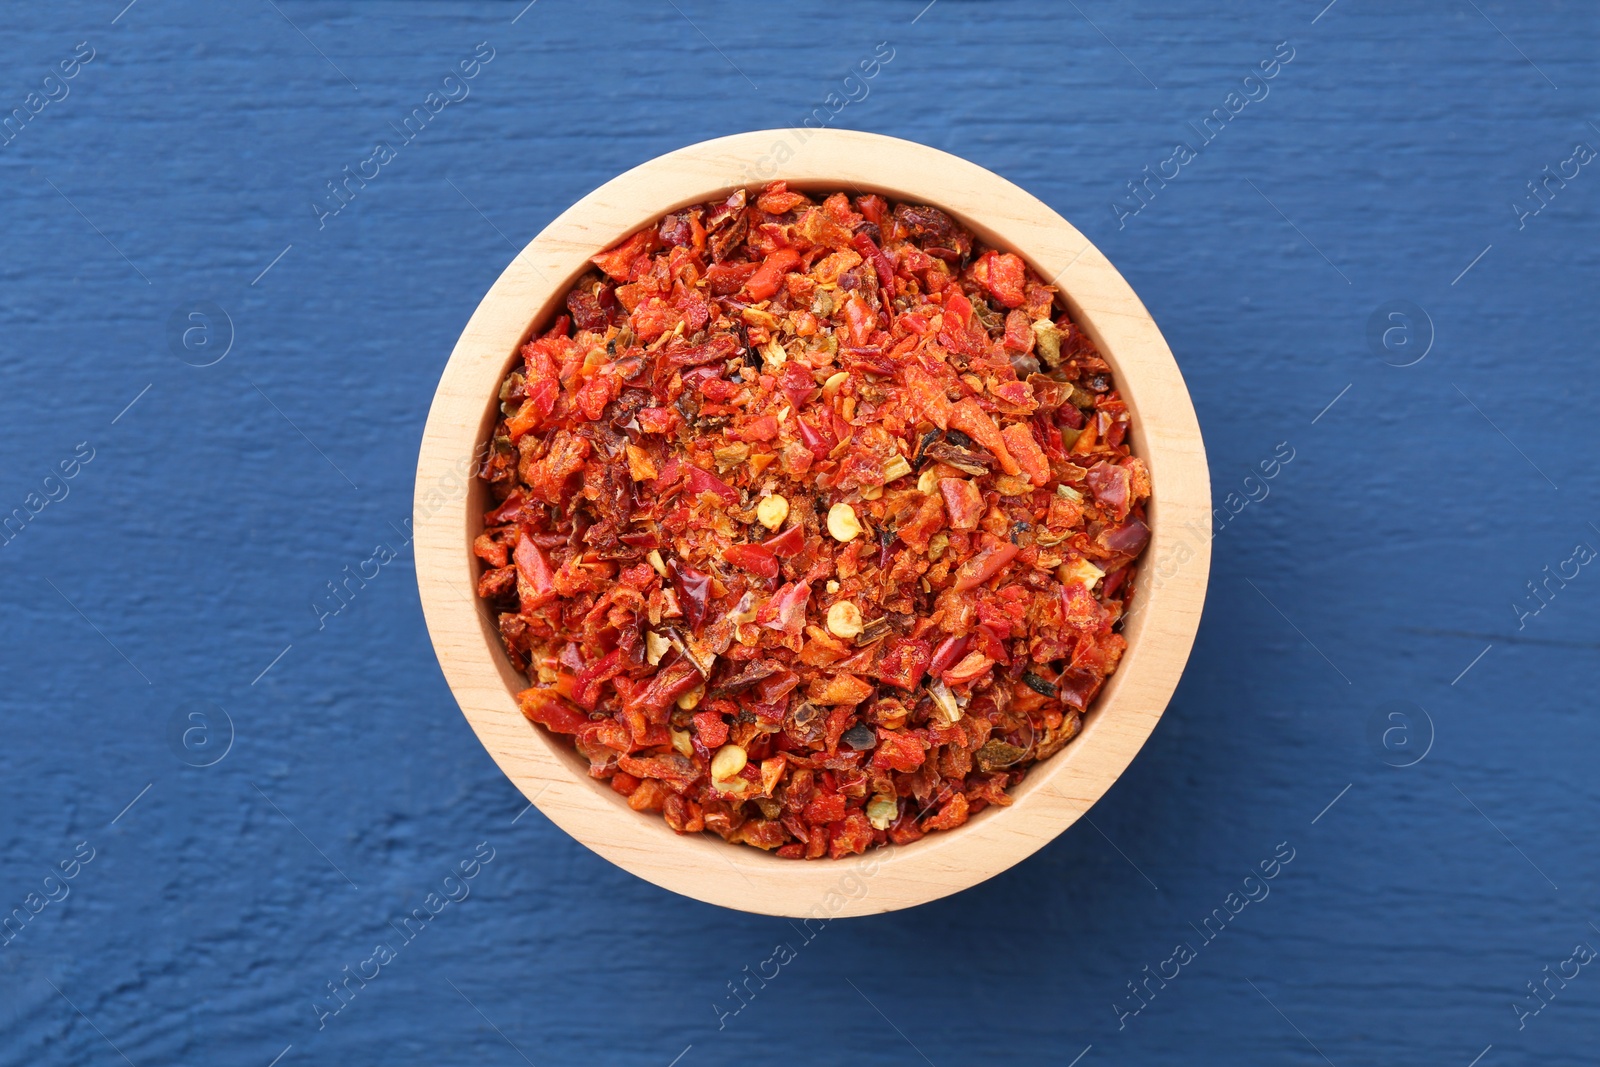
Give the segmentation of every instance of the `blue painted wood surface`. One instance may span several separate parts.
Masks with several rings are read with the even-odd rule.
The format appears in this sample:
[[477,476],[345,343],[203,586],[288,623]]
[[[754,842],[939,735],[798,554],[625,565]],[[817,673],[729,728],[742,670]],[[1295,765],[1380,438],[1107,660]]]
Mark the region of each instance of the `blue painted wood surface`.
[[[4,537],[0,842],[0,1062],[20,1064],[606,1063],[1107,1064],[1592,1063],[1600,980],[1579,958],[1598,945],[1594,688],[1600,579],[1577,546],[1600,546],[1594,356],[1597,213],[1597,9],[1580,3],[1152,2],[815,4],[797,12],[728,3],[343,4],[102,0],[11,9],[0,45],[0,199],[0,514],[23,509]],[[476,302],[520,245],[571,202],[629,165],[710,135],[797,123],[833,94],[836,125],[907,136],[968,157],[1024,185],[1089,233],[1142,295],[1180,358],[1207,437],[1219,512],[1213,582],[1194,658],[1166,718],[1130,771],[1087,819],[1029,861],[971,892],[909,912],[807,928],[669,896],[598,860],[522,804],[458,715],[427,643],[404,532],[420,428],[443,361]],[[368,161],[382,139],[394,153],[335,215],[325,185]],[[844,80],[882,41],[894,56],[865,86]],[[363,568],[369,578],[335,615],[326,587]]]

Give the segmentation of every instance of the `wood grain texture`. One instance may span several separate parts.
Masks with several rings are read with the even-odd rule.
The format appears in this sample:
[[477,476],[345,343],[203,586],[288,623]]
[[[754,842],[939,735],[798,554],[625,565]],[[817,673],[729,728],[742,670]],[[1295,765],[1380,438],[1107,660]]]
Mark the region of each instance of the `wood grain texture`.
[[[1023,189],[961,158],[904,140],[857,132],[765,130],[721,138],[664,155],[607,182],[558,217],[522,251],[485,296],[453,351],[430,410],[418,462],[415,519],[417,576],[427,624],[440,664],[464,715],[499,766],[540,810],[580,842],[625,869],[664,888],[725,907],[783,916],[866,914],[913,906],[971,887],[1029,856],[1077,820],[1118,778],[1154,729],[1183,671],[1199,622],[1209,568],[1210,491],[1203,444],[1192,404],[1175,361],[1151,316],[1122,276],[1077,229]],[[586,764],[566,743],[524,720],[513,697],[527,683],[503,655],[490,613],[476,598],[471,539],[480,531],[486,493],[478,483],[449,493],[493,426],[497,389],[519,347],[597,252],[669,211],[724,195],[747,180],[780,142],[794,150],[773,176],[801,189],[855,189],[944,207],[991,245],[1016,251],[1061,289],[1062,300],[1111,363],[1134,417],[1133,448],[1151,467],[1151,542],[1144,557],[1138,601],[1124,628],[1130,647],[1072,745],[1030,771],[1009,808],[990,808],[954,831],[846,860],[797,863],[704,835],[676,835],[660,820],[631,811],[621,797],[586,774]],[[836,887],[850,873],[870,881],[871,892],[846,899]]]

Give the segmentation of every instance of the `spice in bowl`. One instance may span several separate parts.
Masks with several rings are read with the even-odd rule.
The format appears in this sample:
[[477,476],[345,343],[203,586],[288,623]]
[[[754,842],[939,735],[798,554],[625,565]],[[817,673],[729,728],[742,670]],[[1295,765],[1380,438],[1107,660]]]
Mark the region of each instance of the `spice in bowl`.
[[527,719],[563,736],[634,810],[657,812],[679,833],[707,831],[790,858],[839,857],[961,826],[1069,742],[1127,645],[1117,630],[1134,594],[1136,562],[1148,541],[1149,471],[1129,449],[1129,414],[1108,365],[1020,256],[983,245],[940,209],[865,196],[803,194],[780,183],[675,212],[602,253],[566,295],[566,312],[528,342],[499,390],[500,413],[481,474],[494,500],[472,549],[482,562],[478,593],[493,606],[506,653],[532,684],[517,698]]

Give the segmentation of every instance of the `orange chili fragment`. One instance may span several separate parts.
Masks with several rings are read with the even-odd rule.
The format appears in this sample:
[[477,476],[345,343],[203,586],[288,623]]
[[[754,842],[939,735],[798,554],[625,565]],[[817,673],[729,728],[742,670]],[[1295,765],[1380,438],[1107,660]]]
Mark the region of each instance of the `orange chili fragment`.
[[792,248],[781,248],[767,256],[760,266],[746,283],[745,290],[754,300],[764,300],[770,298],[778,291],[783,275],[800,264],[800,255]]

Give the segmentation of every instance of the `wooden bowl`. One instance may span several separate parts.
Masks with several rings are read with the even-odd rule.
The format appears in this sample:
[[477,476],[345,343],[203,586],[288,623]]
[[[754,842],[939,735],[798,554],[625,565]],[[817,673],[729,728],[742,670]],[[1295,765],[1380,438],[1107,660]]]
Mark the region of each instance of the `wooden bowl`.
[[[1156,324],[1122,276],[1082,234],[1033,195],[971,162],[925,146],[884,136],[836,130],[767,130],[707,141],[658,157],[607,182],[560,215],[507,267],[472,315],[446,366],[423,433],[415,495],[415,552],[422,607],[443,672],[468,722],[503,771],[547,817],[587,847],[636,876],[698,900],[752,912],[821,920],[907,908],[968,888],[1020,862],[1073,824],[1118,778],[1155,727],[1181,675],[1200,619],[1209,568],[1211,519],[1208,472],[1197,419],[1177,365]],[[873,191],[895,200],[938,205],[991,245],[1018,253],[1060,288],[1060,300],[1109,361],[1133,416],[1132,446],[1150,467],[1153,489],[1147,516],[1153,534],[1139,571],[1135,608],[1124,623],[1129,649],[1088,715],[1080,735],[1059,753],[1031,768],[1009,807],[990,807],[957,829],[840,860],[792,861],[704,834],[678,836],[657,816],[635,812],[604,782],[592,779],[566,737],[554,737],[522,717],[513,695],[528,683],[507,661],[490,611],[475,595],[477,565],[470,551],[489,497],[469,473],[496,421],[498,387],[535,325],[543,327],[592,256],[666,213],[780,178],[799,190]]]

